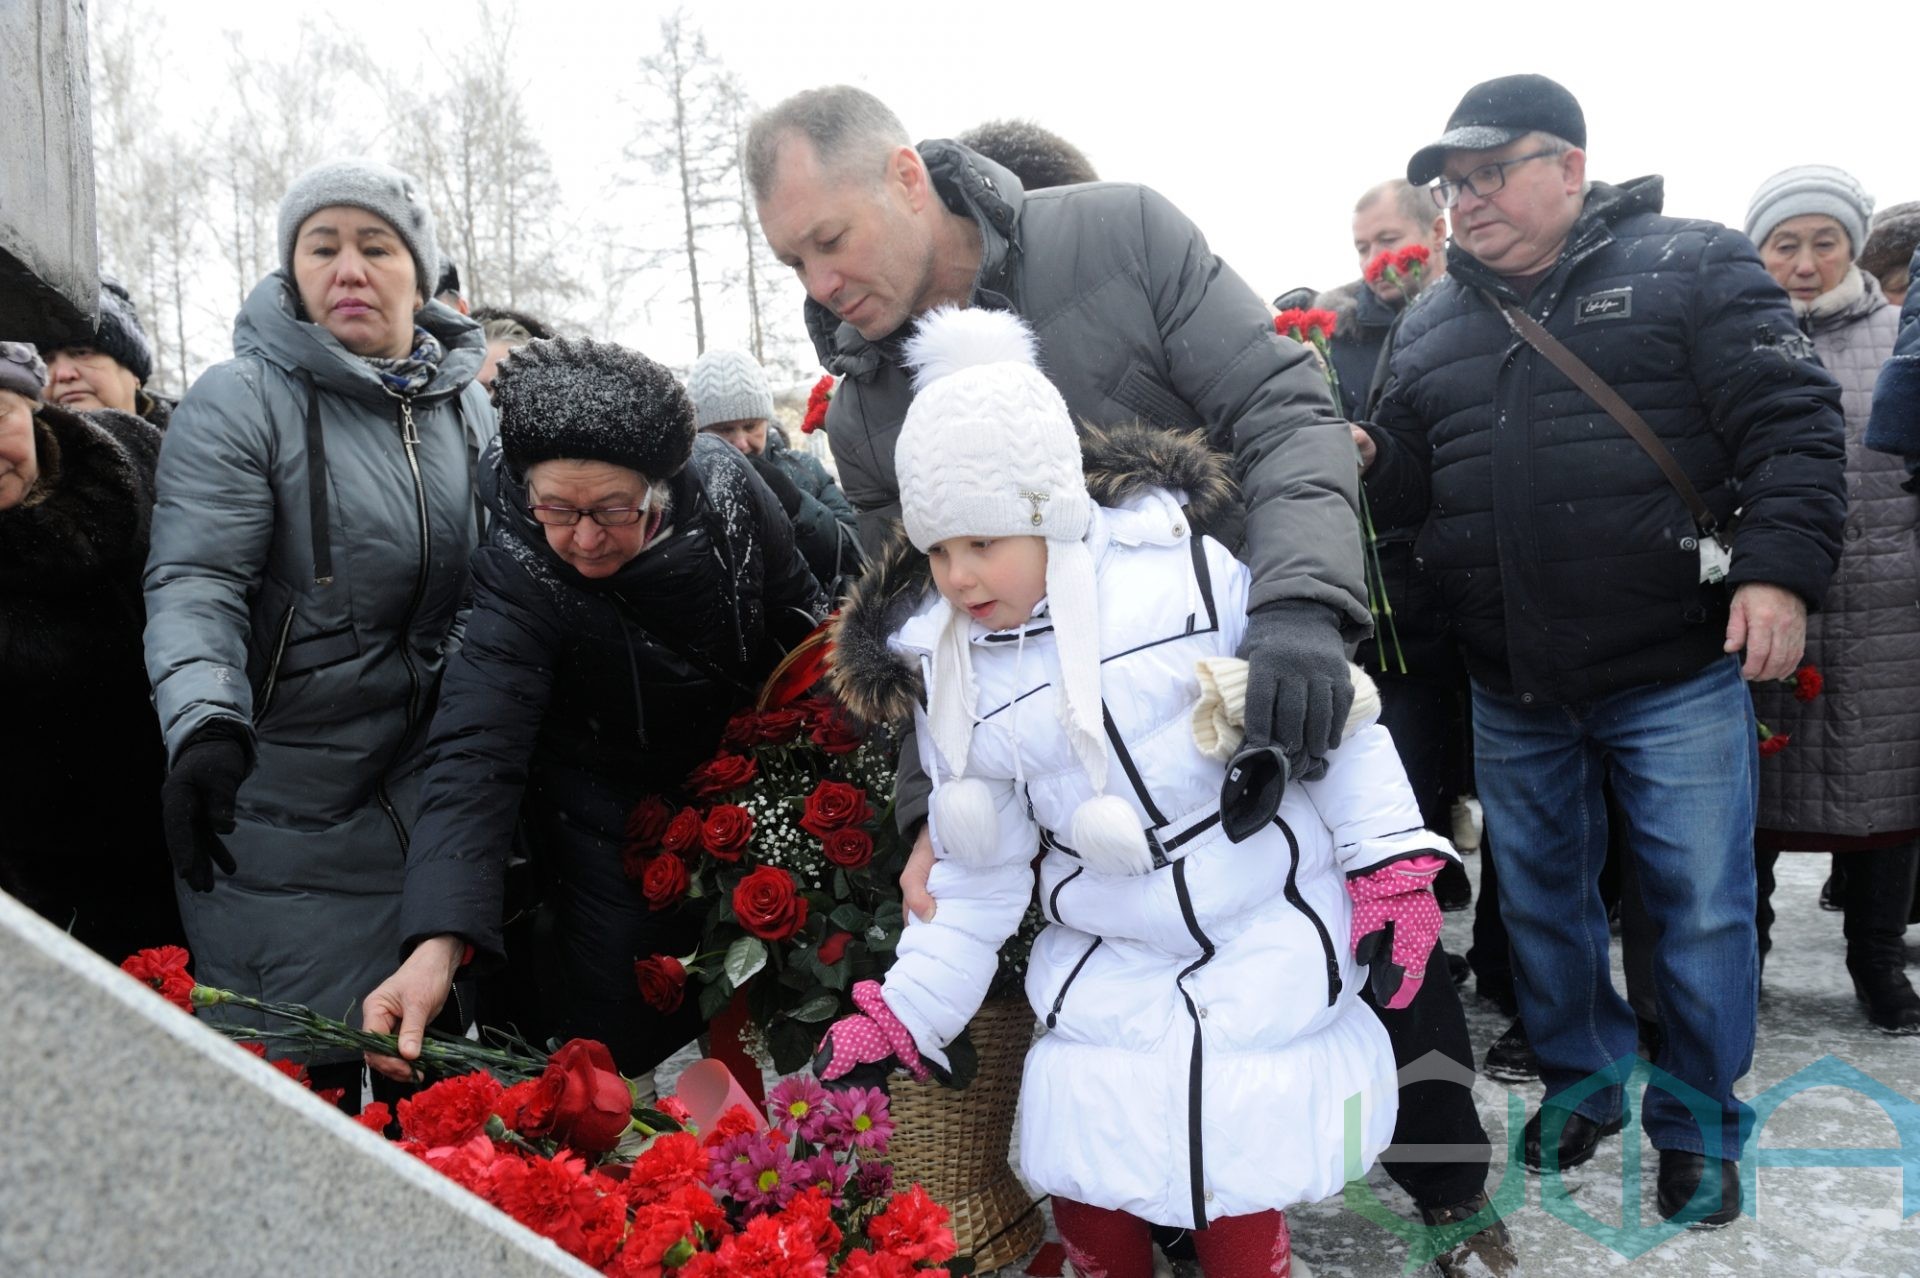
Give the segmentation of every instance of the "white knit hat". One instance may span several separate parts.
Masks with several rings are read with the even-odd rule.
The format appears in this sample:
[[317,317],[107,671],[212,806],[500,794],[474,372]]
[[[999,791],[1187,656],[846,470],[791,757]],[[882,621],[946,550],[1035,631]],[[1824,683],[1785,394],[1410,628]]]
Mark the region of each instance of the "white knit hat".
[[[1108,762],[1100,694],[1099,615],[1092,557],[1085,540],[1093,508],[1082,470],[1079,441],[1063,398],[1037,367],[1035,337],[1025,322],[1010,312],[942,307],[926,315],[905,347],[916,390],[895,447],[904,528],[921,552],[950,537],[1040,536],[1047,540],[1046,594],[1061,671],[1057,715],[1097,794],[1105,788]],[[951,606],[934,658],[934,677],[928,716],[935,744],[954,774],[964,777],[977,695],[972,675],[969,616]]]
[[713,350],[702,354],[691,369],[687,381],[687,389],[695,407],[697,428],[703,430],[722,423],[767,420],[774,416],[773,396],[766,373],[750,353],[738,350]]
[[1816,164],[1787,168],[1765,179],[1752,198],[1745,225],[1746,234],[1757,246],[1763,244],[1776,226],[1794,217],[1809,214],[1825,214],[1839,223],[1849,237],[1850,253],[1857,256],[1866,244],[1868,224],[1876,203],[1858,180],[1849,173],[1836,167]]

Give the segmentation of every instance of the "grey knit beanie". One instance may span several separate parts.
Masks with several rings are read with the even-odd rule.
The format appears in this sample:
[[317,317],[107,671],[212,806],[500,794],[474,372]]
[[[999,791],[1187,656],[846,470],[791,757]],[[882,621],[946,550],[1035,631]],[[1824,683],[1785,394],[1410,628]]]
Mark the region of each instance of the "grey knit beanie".
[[697,427],[703,430],[718,424],[746,420],[765,420],[773,417],[774,409],[772,392],[764,370],[750,354],[736,350],[713,350],[701,355],[690,372],[686,387],[695,408]]
[[1866,242],[1868,221],[1874,207],[1874,200],[1853,176],[1838,168],[1822,165],[1802,165],[1783,170],[1765,180],[1752,197],[1744,230],[1757,248],[1780,223],[1800,215],[1824,214],[1837,220],[1848,234],[1850,254],[1858,254]]
[[48,377],[48,369],[32,345],[24,342],[0,341],[0,389],[11,391],[38,403],[42,401]]
[[682,386],[665,367],[639,353],[612,343],[562,338],[535,341],[514,352],[500,365],[492,391],[503,452],[514,473],[524,475],[527,466],[546,460],[599,460],[626,467],[656,481],[679,472],[691,454],[695,431],[693,409]]
[[99,297],[99,320],[93,337],[54,344],[40,343],[39,348],[44,357],[63,349],[85,344],[112,358],[134,375],[138,382],[144,384],[151,375],[153,360],[151,343],[141,324],[134,304],[126,288],[112,277],[102,276]]
[[414,261],[421,296],[431,301],[442,266],[433,217],[413,177],[373,160],[328,161],[310,169],[294,180],[281,200],[278,216],[278,236],[282,264],[291,278],[295,244],[301,225],[316,211],[330,206],[341,205],[363,209],[386,220],[405,243]]

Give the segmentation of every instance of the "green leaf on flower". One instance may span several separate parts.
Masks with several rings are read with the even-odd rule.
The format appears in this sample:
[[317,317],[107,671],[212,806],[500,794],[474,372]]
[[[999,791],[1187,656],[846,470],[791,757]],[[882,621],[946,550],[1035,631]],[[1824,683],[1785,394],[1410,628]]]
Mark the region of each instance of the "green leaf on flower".
[[782,1018],[773,1022],[766,1031],[766,1041],[777,1072],[789,1075],[810,1065],[815,1045],[815,1035],[803,1025],[787,1018]]
[[858,905],[848,902],[833,910],[829,918],[835,928],[856,933],[863,932],[871,922],[871,916]]
[[703,1021],[711,1021],[723,1011],[731,1000],[735,988],[732,982],[723,976],[701,986],[699,998],[699,1008],[700,1016]]
[[760,939],[750,936],[741,936],[729,946],[724,962],[724,972],[729,981],[736,987],[743,985],[766,965],[768,958],[767,947]]
[[792,1019],[804,1023],[817,1023],[831,1018],[841,1009],[842,1001],[837,995],[830,991],[820,990],[789,1013]]

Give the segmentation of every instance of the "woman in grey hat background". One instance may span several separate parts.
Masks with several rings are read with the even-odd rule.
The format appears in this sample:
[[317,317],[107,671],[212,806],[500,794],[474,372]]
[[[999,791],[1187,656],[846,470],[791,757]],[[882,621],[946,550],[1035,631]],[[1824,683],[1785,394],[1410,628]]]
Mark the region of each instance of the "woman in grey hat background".
[[138,948],[180,943],[180,924],[161,835],[159,790],[164,761],[142,666],[140,576],[147,549],[158,432],[139,417],[108,411],[81,415],[42,400],[48,369],[28,344],[0,341],[0,708],[0,887],[116,964]]
[[[494,431],[492,406],[473,380],[485,353],[479,326],[429,297],[441,265],[431,214],[415,181],[379,163],[355,160],[320,165],[293,181],[277,216],[281,265],[250,293],[236,321],[234,358],[209,369],[179,403],[161,453],[146,589],[146,661],[172,767],[163,792],[167,844],[182,881],[177,891],[199,979],[267,999],[297,1002],[340,1018],[389,970],[398,951],[401,880],[420,804],[425,732],[468,585],[468,562],[483,523],[473,466]],[[349,1108],[358,1106],[358,1060],[315,1060],[319,1086],[347,1085]]]
[[1768,177],[1754,195],[1745,226],[1770,274],[1786,289],[1822,363],[1841,385],[1847,433],[1847,513],[1841,559],[1820,612],[1808,616],[1804,662],[1820,672],[1824,686],[1815,699],[1801,702],[1787,684],[1750,684],[1759,719],[1791,740],[1786,749],[1761,761],[1758,831],[1760,947],[1767,951],[1774,863],[1781,851],[1835,851],[1837,895],[1843,910],[1847,968],[1871,1023],[1891,1033],[1920,1034],[1920,1001],[1905,974],[1903,937],[1920,859],[1920,719],[1914,716],[1910,690],[1920,682],[1920,623],[1913,604],[1920,591],[1920,501],[1902,487],[1906,473],[1900,459],[1863,446],[1875,381],[1893,349],[1899,319],[1874,277],[1854,263],[1866,236],[1874,200],[1849,173],[1829,166],[1805,164]]

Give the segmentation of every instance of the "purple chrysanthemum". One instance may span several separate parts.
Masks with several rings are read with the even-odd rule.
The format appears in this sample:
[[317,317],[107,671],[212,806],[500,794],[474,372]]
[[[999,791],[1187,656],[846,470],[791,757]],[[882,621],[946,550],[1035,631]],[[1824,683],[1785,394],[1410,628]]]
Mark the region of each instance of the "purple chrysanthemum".
[[836,1092],[833,1097],[835,1134],[840,1139],[827,1141],[830,1148],[851,1149],[884,1153],[890,1140],[892,1128],[888,1097],[880,1088],[866,1089],[855,1087]]
[[733,1166],[735,1191],[734,1196],[751,1215],[784,1207],[803,1186],[797,1175],[797,1166],[786,1149],[773,1147],[764,1138],[747,1148],[745,1163]]
[[830,1121],[832,1111],[827,1091],[812,1077],[804,1074],[787,1079],[775,1087],[769,1099],[769,1113],[776,1127],[811,1144],[819,1144]]
[[890,1164],[883,1162],[863,1162],[855,1173],[854,1182],[858,1195],[867,1200],[881,1199],[890,1193],[893,1185],[893,1172]]
[[794,1178],[798,1190],[818,1185],[834,1207],[843,1206],[845,1190],[851,1167],[837,1161],[832,1152],[822,1151],[806,1159],[794,1162]]

